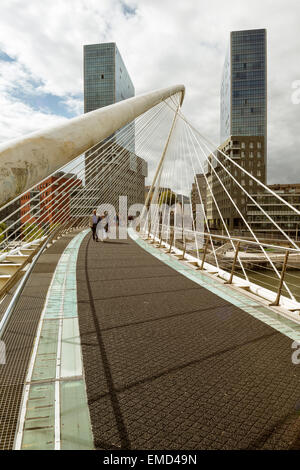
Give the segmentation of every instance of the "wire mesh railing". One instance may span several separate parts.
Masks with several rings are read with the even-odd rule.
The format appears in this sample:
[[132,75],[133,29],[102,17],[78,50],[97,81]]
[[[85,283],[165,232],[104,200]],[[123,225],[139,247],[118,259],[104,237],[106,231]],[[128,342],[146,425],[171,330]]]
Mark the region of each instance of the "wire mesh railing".
[[[169,123],[174,113],[166,103],[162,101],[149,110],[85,152],[63,167],[23,193],[4,205],[0,210],[0,297],[2,288],[8,288],[16,278],[15,271],[21,271],[24,275],[24,268],[32,257],[33,251],[56,230],[69,224],[87,226],[93,209],[102,204],[116,204],[117,197],[123,195],[131,197],[131,204],[135,202],[143,203],[145,191],[144,181],[147,173],[147,161],[156,153],[160,153],[169,129]],[[179,103],[181,96],[178,92],[174,99]],[[119,212],[116,206],[115,213]],[[25,262],[16,262],[18,259]]]

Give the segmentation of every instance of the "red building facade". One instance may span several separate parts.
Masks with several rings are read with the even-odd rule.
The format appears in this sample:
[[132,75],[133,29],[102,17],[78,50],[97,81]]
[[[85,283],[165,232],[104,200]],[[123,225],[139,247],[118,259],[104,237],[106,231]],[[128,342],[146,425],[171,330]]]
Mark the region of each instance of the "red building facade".
[[33,190],[26,193],[21,197],[21,206],[20,213],[22,226],[28,226],[32,224],[42,229],[51,227],[59,223],[63,223],[71,217],[70,203],[71,199],[71,195],[74,190],[80,188],[82,184],[81,180],[75,175],[71,173],[58,172],[38,185]]

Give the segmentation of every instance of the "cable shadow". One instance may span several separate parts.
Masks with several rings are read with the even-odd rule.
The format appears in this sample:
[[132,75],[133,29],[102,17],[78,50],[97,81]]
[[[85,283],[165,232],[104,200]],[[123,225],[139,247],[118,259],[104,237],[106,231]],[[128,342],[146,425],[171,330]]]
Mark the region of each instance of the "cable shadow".
[[108,359],[103,339],[101,330],[97,316],[94,301],[92,294],[89,278],[88,269],[88,251],[90,243],[91,238],[90,238],[85,248],[85,258],[86,280],[87,286],[90,302],[90,306],[95,327],[97,337],[104,370],[106,380],[112,407],[115,418],[122,449],[130,450],[131,446],[126,426],[124,421],[119,402],[117,394],[114,387],[111,369]]

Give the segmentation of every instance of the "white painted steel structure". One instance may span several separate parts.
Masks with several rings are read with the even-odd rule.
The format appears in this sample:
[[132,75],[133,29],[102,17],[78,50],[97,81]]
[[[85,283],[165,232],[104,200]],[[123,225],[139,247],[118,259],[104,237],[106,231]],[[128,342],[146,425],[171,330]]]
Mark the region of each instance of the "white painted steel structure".
[[92,147],[139,116],[176,93],[181,93],[181,104],[184,98],[185,89],[183,85],[177,85],[137,96],[91,112],[70,120],[66,123],[58,125],[0,145],[0,206],[38,183],[44,178]]
[[[82,217],[82,211],[87,205],[89,188],[93,188],[93,194],[102,194],[98,204],[109,202],[114,180],[121,178],[125,171],[128,158],[128,143],[132,137],[132,125],[134,121],[136,154],[152,165],[152,178],[145,204],[136,223],[140,222],[140,235],[166,248],[172,254],[187,260],[206,272],[240,288],[245,289],[274,303],[281,303],[286,310],[300,311],[300,298],[297,292],[297,275],[290,273],[289,283],[284,276],[285,271],[300,262],[300,250],[298,245],[259,203],[255,203],[261,219],[273,223],[282,241],[281,245],[260,240],[247,222],[247,216],[238,206],[234,197],[229,189],[228,182],[243,192],[245,199],[254,200],[241,183],[241,177],[247,177],[284,204],[298,216],[300,211],[282,199],[229,156],[223,152],[223,162],[219,158],[215,146],[196,129],[182,113],[181,107],[184,96],[184,85],[178,85],[129,99],[71,120],[65,124],[18,139],[0,147],[0,183],[3,189],[1,194],[3,202],[27,191],[68,163],[68,171],[75,171],[77,177],[89,181],[76,192],[74,208],[70,217],[67,206],[62,205],[60,210],[54,213],[51,226],[36,234],[36,229],[45,212],[43,201],[54,182],[30,199],[36,202],[35,214],[30,213],[25,236],[24,223],[19,227],[16,222],[3,230],[0,242],[0,270],[11,269],[6,261],[16,254],[20,256],[27,243],[40,243],[59,226],[63,229],[66,225],[86,227],[88,220]],[[211,197],[222,222],[222,234],[215,234],[211,230],[205,210],[201,214],[201,228],[197,224],[190,194],[191,184],[195,182],[200,206],[204,206],[203,197],[196,176],[199,172],[204,175],[205,189]],[[218,183],[228,204],[236,209],[248,231],[247,239],[237,237],[231,232],[218,205],[213,186],[205,168],[206,164]],[[54,196],[54,203],[60,205],[70,190],[67,181],[62,184],[63,193]],[[174,221],[170,223],[168,211],[162,201],[170,205],[173,193],[177,202],[173,208]],[[262,267],[265,272],[261,273],[262,279],[259,287],[252,278]],[[85,160],[91,159],[89,165],[85,167],[80,155],[88,150]],[[180,219],[180,208],[187,207],[187,219]],[[127,233],[127,219],[120,224],[120,233]],[[2,284],[9,282],[9,274],[4,274]],[[21,207],[21,211],[29,205],[26,201]],[[151,216],[146,210],[151,202]],[[5,225],[10,216],[6,216],[2,221]],[[298,314],[293,312],[292,316],[295,320]],[[18,208],[11,213],[17,216]],[[117,142],[114,137],[117,130],[118,134]],[[101,186],[95,190],[95,182]],[[241,175],[237,178],[237,169]]]

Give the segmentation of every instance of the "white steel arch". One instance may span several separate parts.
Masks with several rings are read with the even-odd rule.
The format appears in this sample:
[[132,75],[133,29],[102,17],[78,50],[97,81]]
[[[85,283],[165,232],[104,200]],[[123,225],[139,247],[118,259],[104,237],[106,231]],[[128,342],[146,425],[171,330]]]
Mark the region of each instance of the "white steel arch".
[[84,152],[156,105],[177,93],[181,93],[181,105],[184,98],[185,90],[184,85],[176,85],[137,96],[74,118],[65,123],[32,133],[24,137],[19,138],[0,145],[0,207],[15,197],[28,189]]

